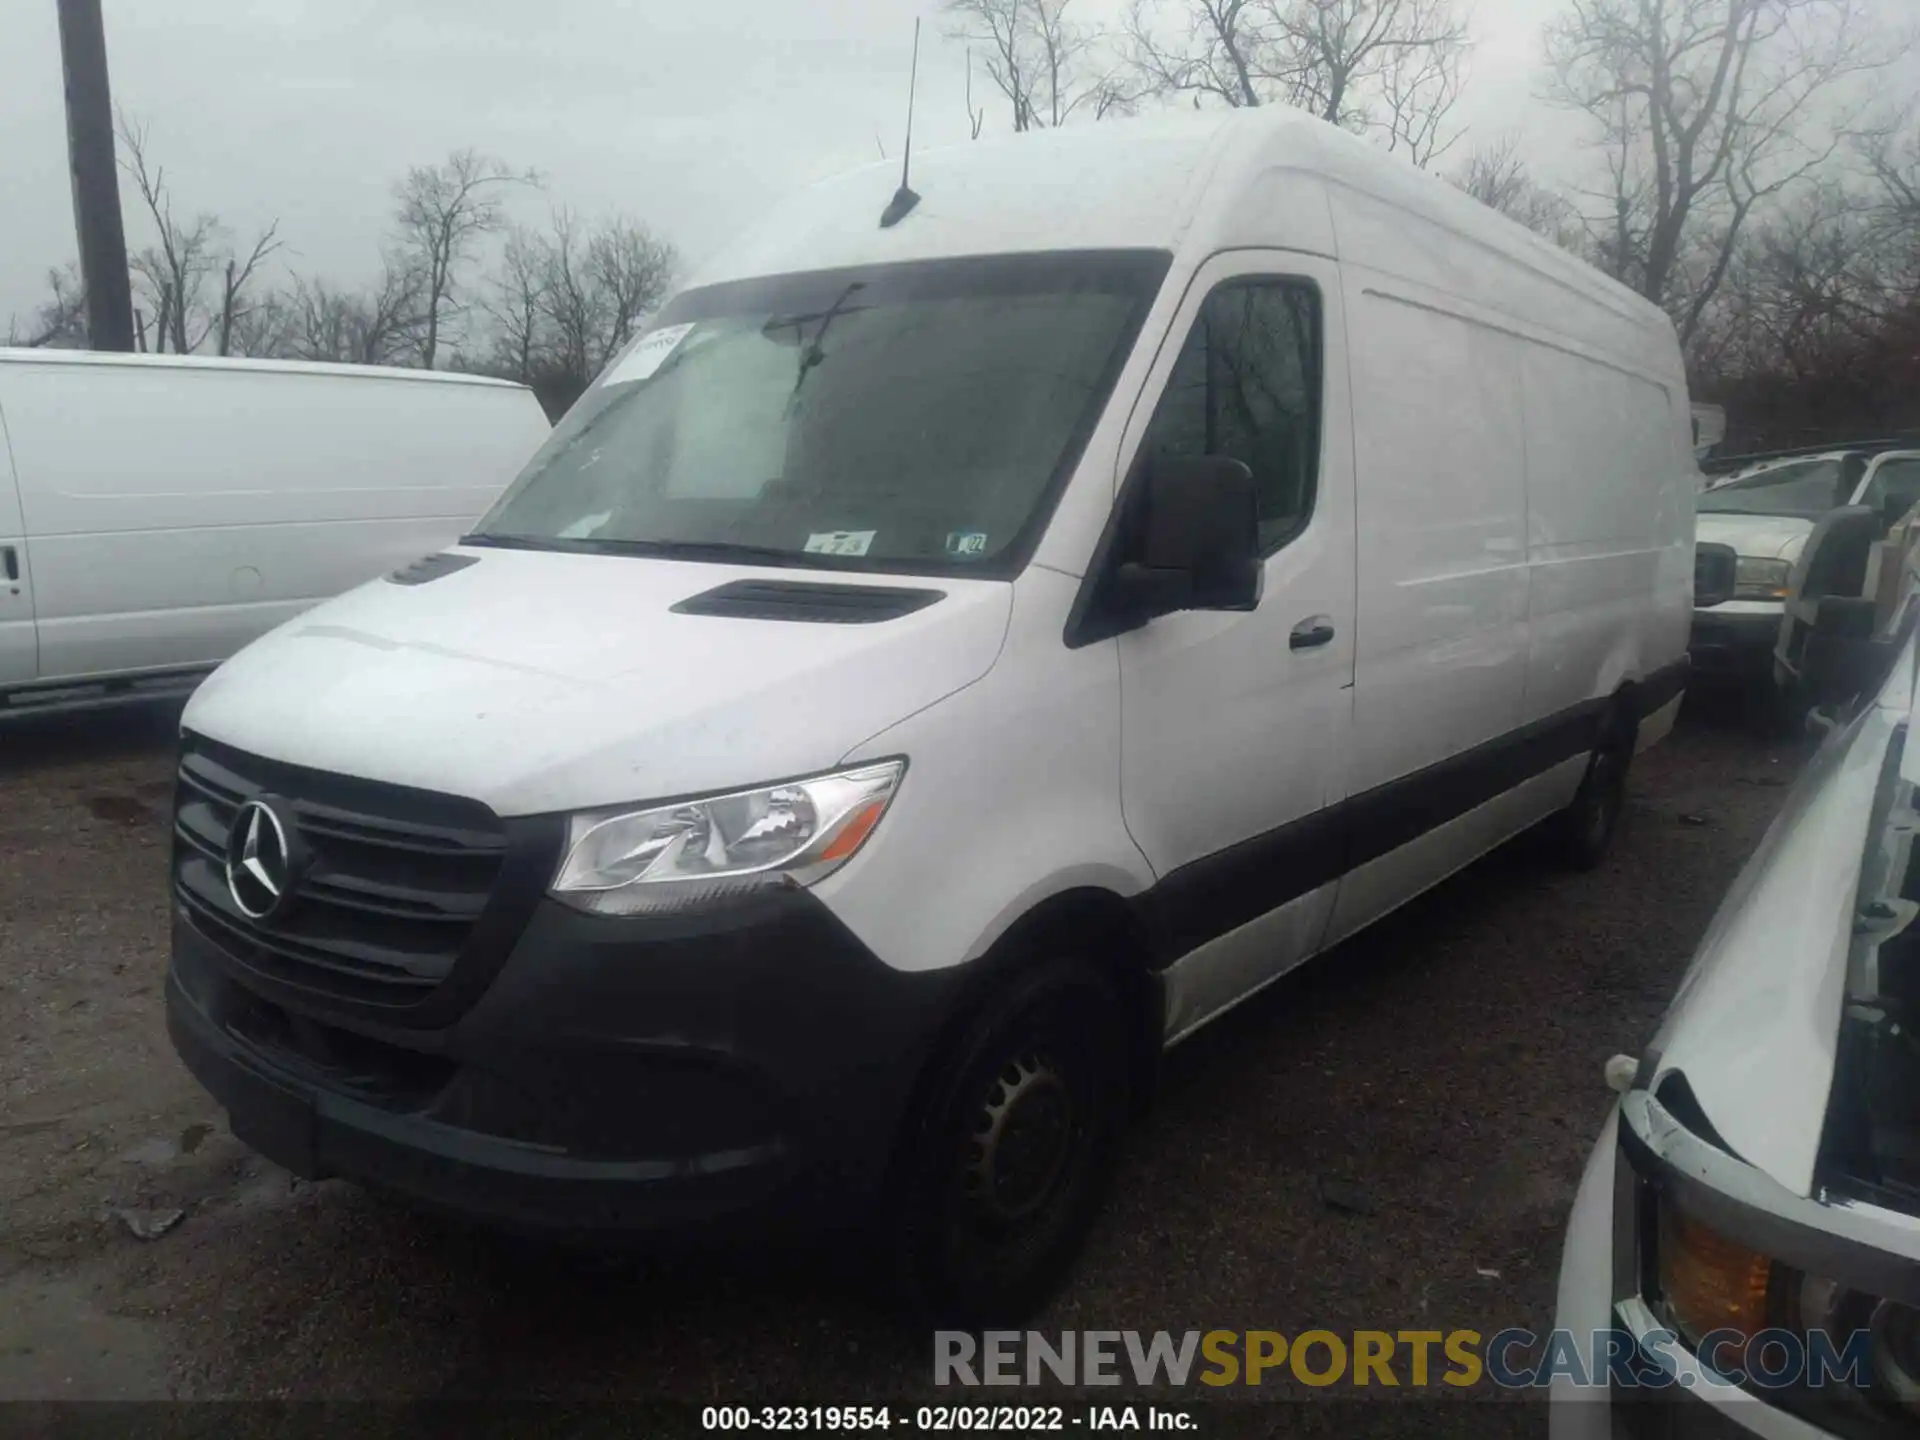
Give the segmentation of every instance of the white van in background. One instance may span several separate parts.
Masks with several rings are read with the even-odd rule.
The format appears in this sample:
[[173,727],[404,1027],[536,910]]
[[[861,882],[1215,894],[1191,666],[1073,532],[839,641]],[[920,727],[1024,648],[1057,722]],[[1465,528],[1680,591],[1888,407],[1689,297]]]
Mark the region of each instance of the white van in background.
[[283,627],[221,667],[185,710],[175,820],[170,1035],[245,1140],[301,1175],[342,1175],[507,1225],[569,1231],[830,1225],[884,1244],[910,1293],[935,1313],[976,1322],[1020,1315],[1064,1273],[1103,1191],[1131,1103],[1151,1090],[1160,1051],[1501,842],[1543,821],[1575,863],[1597,863],[1617,820],[1630,759],[1671,725],[1685,676],[1697,480],[1681,351],[1662,311],[1450,187],[1334,127],[1280,107],[1073,127],[915,156],[912,193],[873,167],[807,191],[710,267],[591,388],[473,534],[402,583],[375,582]]
[[0,716],[187,689],[244,644],[302,610],[439,548],[463,534],[551,431],[533,392],[502,381],[434,372],[255,360],[0,349]]

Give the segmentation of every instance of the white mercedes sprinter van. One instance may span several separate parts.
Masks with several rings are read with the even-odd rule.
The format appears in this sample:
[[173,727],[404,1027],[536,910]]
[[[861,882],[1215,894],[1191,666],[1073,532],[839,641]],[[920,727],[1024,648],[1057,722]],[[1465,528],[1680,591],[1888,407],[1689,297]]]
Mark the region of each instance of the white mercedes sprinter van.
[[1680,351],[1661,312],[1463,196],[1333,128],[1279,108],[1088,126],[915,156],[911,193],[877,167],[808,191],[712,265],[602,377],[470,537],[279,629],[213,675],[182,718],[169,1017],[178,1051],[259,1150],[305,1176],[341,1175],[504,1224],[574,1231],[818,1223],[861,1226],[935,1312],[977,1320],[1016,1316],[1062,1274],[1104,1187],[1129,1105],[1149,1090],[1161,1049],[1519,831],[1546,820],[1576,859],[1596,860],[1613,826],[1630,757],[1667,728],[1680,698],[1692,591],[1695,472]]
[[0,349],[0,718],[187,692],[215,665],[286,619],[459,537],[484,513],[552,429],[529,388],[480,377],[397,369],[255,360]]

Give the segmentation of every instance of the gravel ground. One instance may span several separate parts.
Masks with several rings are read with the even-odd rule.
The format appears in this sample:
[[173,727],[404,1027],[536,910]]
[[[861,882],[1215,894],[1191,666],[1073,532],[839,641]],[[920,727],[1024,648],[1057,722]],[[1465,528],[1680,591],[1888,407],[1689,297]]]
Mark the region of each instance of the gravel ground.
[[[606,1266],[527,1250],[398,1213],[341,1183],[302,1185],[248,1154],[170,1053],[161,1016],[171,713],[149,711],[0,731],[0,1398],[667,1399],[687,1403],[841,1403],[930,1397],[927,1337],[902,1333],[824,1259],[689,1259]],[[1549,1324],[1561,1228],[1582,1163],[1607,1107],[1603,1061],[1644,1044],[1717,900],[1777,809],[1801,753],[1691,715],[1671,740],[1635,764],[1631,803],[1612,860],[1593,874],[1566,876],[1516,844],[1270,990],[1174,1053],[1161,1102],[1135,1134],[1120,1188],[1068,1290],[1036,1326],[1055,1329],[1495,1329]],[[1468,1434],[1545,1432],[1539,1406],[1476,1406]],[[1299,1428],[1316,1406],[1266,1406],[1259,1428]],[[1329,1207],[1326,1182],[1341,1181],[1364,1214]],[[132,1230],[185,1213],[157,1240]],[[1395,1431],[1435,1433],[1426,1411]]]

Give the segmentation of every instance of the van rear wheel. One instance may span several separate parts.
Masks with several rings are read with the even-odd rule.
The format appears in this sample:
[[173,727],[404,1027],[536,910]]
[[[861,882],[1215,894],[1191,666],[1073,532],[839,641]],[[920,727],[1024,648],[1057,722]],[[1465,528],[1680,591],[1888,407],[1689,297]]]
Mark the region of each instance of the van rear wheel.
[[1588,759],[1587,770],[1572,802],[1547,822],[1546,835],[1553,850],[1564,865],[1577,870],[1591,870],[1600,864],[1608,853],[1625,803],[1627,774],[1634,751],[1635,737],[1634,728],[1607,724]]
[[1008,989],[969,1023],[922,1110],[903,1139],[897,1172],[902,1180],[891,1224],[892,1269],[909,1307],[927,1321],[969,1327],[1018,1322],[1037,1309],[1069,1271],[1108,1187],[1128,1107],[1123,1007],[1096,965],[1064,958],[1015,976]]

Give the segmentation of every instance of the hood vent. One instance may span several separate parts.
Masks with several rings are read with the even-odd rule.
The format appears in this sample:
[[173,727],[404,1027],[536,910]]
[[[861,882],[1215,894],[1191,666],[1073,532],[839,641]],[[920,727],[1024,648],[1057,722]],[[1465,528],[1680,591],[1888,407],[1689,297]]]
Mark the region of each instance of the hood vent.
[[775,580],[742,580],[730,582],[672,605],[673,613],[745,619],[838,624],[871,624],[897,619],[944,599],[943,591],[934,590]]
[[410,586],[424,584],[477,563],[477,557],[444,552],[420,558],[389,574],[386,578],[393,583]]

